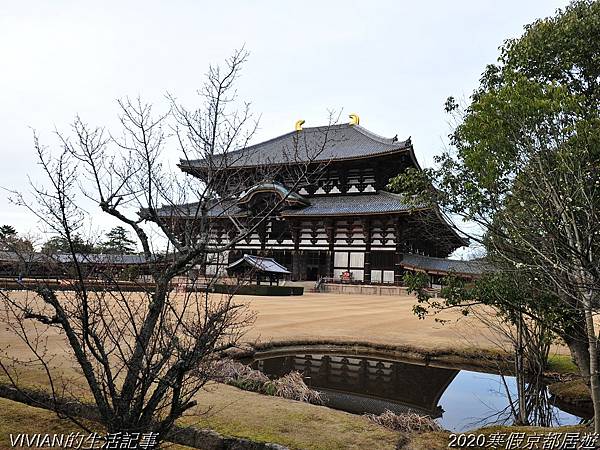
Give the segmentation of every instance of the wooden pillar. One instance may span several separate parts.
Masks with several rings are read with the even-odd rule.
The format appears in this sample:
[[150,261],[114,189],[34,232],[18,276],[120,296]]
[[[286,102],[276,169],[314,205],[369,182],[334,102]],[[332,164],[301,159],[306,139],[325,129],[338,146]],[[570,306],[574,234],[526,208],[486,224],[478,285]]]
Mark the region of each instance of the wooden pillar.
[[371,219],[365,219],[363,222],[363,234],[365,238],[364,268],[364,284],[371,284],[371,246],[372,228]]
[[339,177],[339,188],[342,194],[346,194],[348,189],[348,185],[347,174],[346,170],[342,170]]
[[321,359],[321,364],[318,373],[319,377],[324,381],[322,382],[328,382],[330,378],[331,372],[331,357],[328,355],[324,355]]
[[301,236],[301,229],[299,223],[293,222],[291,225],[291,231],[294,248],[292,255],[292,281],[298,281],[300,278],[300,253],[299,249]]
[[258,226],[257,232],[259,237],[261,250],[260,253],[261,255],[265,255],[266,246],[267,238],[267,224],[266,220],[262,220],[264,221]]
[[330,219],[326,221],[325,226],[327,237],[328,243],[329,259],[328,276],[333,278],[334,268],[334,259],[335,237],[335,219]]
[[[233,227],[229,227],[226,232],[229,242],[233,242],[236,237],[236,231]],[[232,243],[230,249],[233,250],[235,249],[235,243]]]
[[369,373],[369,366],[368,359],[364,358],[363,357],[360,361],[359,365],[358,376],[358,381],[359,385],[363,390],[367,389]]
[[395,247],[396,245],[394,256],[394,282],[397,286],[402,284],[402,268],[401,263],[403,258],[403,254],[404,230],[404,222],[399,218],[395,218]]

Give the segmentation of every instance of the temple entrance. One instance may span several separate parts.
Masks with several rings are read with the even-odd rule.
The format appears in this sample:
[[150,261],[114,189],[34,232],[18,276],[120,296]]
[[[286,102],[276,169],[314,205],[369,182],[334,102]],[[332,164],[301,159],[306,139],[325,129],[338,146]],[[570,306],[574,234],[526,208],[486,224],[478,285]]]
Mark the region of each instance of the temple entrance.
[[327,255],[327,251],[305,251],[306,265],[306,270],[305,281],[318,281],[319,278],[327,276],[327,266],[328,260]]

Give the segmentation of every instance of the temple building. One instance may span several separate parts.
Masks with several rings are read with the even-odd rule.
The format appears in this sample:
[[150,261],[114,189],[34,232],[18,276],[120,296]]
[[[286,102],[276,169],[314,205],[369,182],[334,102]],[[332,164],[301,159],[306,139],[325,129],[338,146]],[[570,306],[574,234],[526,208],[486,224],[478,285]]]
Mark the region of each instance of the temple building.
[[[252,230],[244,240],[237,242],[225,260],[208,261],[205,268],[207,274],[213,274],[246,255],[257,255],[272,258],[290,271],[291,280],[309,280],[350,278],[353,282],[401,284],[404,270],[418,270],[421,263],[425,267],[448,266],[446,258],[456,249],[467,244],[445,221],[437,208],[418,205],[405,195],[389,192],[386,187],[391,178],[410,168],[421,170],[410,139],[384,138],[358,125],[358,116],[352,115],[351,123],[302,128],[303,121],[298,122],[293,132],[207,160],[181,160],[179,167],[185,172],[202,180],[218,178],[222,191],[233,192],[232,186],[239,186],[238,195],[225,197],[203,213],[210,219],[211,239],[217,243],[223,243],[238,230]],[[193,221],[198,219],[198,203],[160,208],[159,214],[182,221]],[[252,221],[268,210],[268,219],[253,228]],[[408,261],[411,266],[407,269],[402,261]]]

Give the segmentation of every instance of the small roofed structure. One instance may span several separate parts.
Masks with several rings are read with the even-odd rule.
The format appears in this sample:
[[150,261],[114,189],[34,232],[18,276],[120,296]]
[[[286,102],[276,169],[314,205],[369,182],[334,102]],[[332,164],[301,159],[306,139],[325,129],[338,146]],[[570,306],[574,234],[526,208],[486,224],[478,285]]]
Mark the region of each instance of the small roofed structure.
[[268,280],[271,286],[275,280],[276,285],[280,279],[291,273],[287,268],[280,264],[272,258],[244,254],[243,257],[227,266],[227,270],[228,274],[241,278],[256,279],[258,286],[264,280]]

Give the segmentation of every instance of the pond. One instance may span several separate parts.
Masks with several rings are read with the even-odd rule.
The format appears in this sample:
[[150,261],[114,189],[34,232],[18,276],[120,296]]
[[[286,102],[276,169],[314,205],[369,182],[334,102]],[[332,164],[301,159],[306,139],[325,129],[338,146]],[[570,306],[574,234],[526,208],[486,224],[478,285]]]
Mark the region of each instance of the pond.
[[[502,378],[498,375],[420,364],[388,359],[380,359],[366,356],[334,354],[320,354],[314,353],[256,358],[251,365],[272,378],[279,377],[294,370],[302,373],[306,384],[322,393],[326,406],[357,414],[370,413],[379,414],[388,409],[397,413],[410,411],[435,418],[445,430],[464,431],[492,423],[510,423],[509,397]],[[581,418],[563,411],[549,403],[546,409],[553,425],[567,425],[580,423]],[[505,382],[512,399],[516,399],[516,385],[514,377],[505,377]],[[540,394],[551,400],[546,390],[543,386]]]

